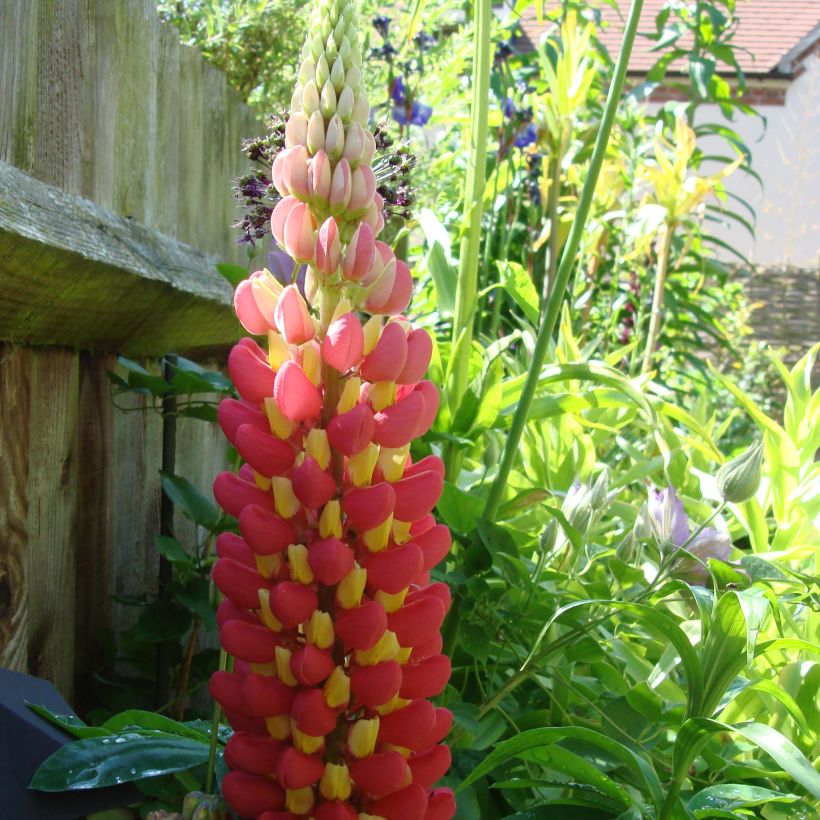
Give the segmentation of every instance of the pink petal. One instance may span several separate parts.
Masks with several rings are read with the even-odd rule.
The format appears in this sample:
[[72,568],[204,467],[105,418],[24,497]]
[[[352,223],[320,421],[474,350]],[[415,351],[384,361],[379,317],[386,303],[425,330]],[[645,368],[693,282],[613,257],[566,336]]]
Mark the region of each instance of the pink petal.
[[[279,516],[275,511],[255,505],[249,505],[243,509],[238,517],[240,530],[245,541],[252,551],[259,555],[269,555],[278,553],[286,550],[288,546],[296,541],[296,532],[290,521]],[[273,500],[272,496],[265,495]]]
[[408,443],[419,435],[420,423],[426,413],[425,400],[421,394],[413,392],[389,407],[374,414],[374,420],[375,428],[373,436],[373,442],[391,448],[401,447]]
[[392,485],[396,495],[396,501],[394,512],[396,519],[403,521],[414,521],[430,513],[440,498],[443,487],[443,478],[438,472],[428,471],[411,475],[396,482]]
[[248,482],[231,472],[220,472],[214,480],[213,490],[215,499],[225,512],[235,517],[239,517],[244,508],[250,505],[258,505],[271,511],[275,509],[273,496],[262,491],[253,483]]
[[395,632],[400,645],[404,647],[411,647],[423,643],[431,638],[440,628],[446,613],[445,605],[437,597],[428,597],[409,603],[405,603],[398,611],[388,614],[388,628]]
[[284,581],[277,584],[272,590],[270,596],[270,607],[273,614],[282,624],[286,628],[294,627],[303,622],[308,620],[318,605],[318,598],[316,593],[312,588],[299,583]]
[[272,328],[260,311],[254,298],[251,281],[246,279],[239,283],[234,294],[234,309],[241,324],[247,331],[255,335],[262,335]]
[[295,455],[293,448],[290,444],[274,436],[270,431],[262,432],[256,427],[249,424],[243,424],[237,429],[235,445],[241,457],[257,472],[266,477],[281,475],[288,470],[293,463]]
[[242,398],[254,404],[260,404],[265,398],[273,395],[275,373],[267,362],[267,358],[263,350],[251,339],[244,339],[233,347],[228,357],[228,373],[237,390]]
[[274,317],[277,328],[287,343],[298,345],[312,339],[315,333],[315,328],[306,304],[296,285],[289,285],[283,289],[277,302]]
[[273,394],[280,410],[290,421],[299,422],[318,417],[321,411],[322,403],[321,393],[306,376],[297,362],[289,361],[282,366],[276,375]]
[[341,252],[341,246],[338,225],[333,217],[329,217],[322,225],[319,230],[315,252],[316,266],[319,271],[328,275],[335,273],[339,265]]
[[343,510],[351,524],[360,532],[371,530],[384,522],[393,511],[395,500],[395,494],[390,484],[382,482],[369,487],[354,488],[345,494],[342,504]]
[[328,425],[327,430],[328,438],[332,447],[339,452],[348,456],[352,456],[364,449],[373,439],[375,429],[373,412],[367,404],[359,403],[348,412],[335,416]]
[[415,543],[410,542],[400,546],[394,547],[369,556],[365,564],[368,585],[389,594],[396,594],[410,585],[421,570],[423,561],[422,551]]
[[271,217],[271,228],[272,234],[280,247],[285,248],[284,236],[285,226],[286,221],[292,210],[300,201],[293,196],[285,196],[274,208]]
[[433,344],[429,333],[423,329],[413,329],[407,336],[407,357],[405,365],[396,381],[400,384],[414,384],[422,380],[429,366],[433,349]]
[[382,637],[387,627],[387,618],[384,608],[376,601],[370,601],[348,610],[337,608],[335,615],[335,632],[344,644],[346,651],[371,649]]
[[315,541],[310,545],[308,553],[308,563],[316,578],[319,582],[328,586],[333,586],[339,583],[350,571],[353,567],[354,561],[354,554],[350,547],[340,540],[333,538]]
[[343,315],[330,324],[322,345],[322,357],[328,364],[341,373],[345,373],[361,361],[364,345],[364,337],[361,325],[357,317],[351,312]]
[[301,465],[294,470],[291,477],[294,493],[301,503],[307,508],[313,510],[323,506],[336,494],[337,489],[336,482],[330,474],[321,468],[313,458],[306,457]]
[[393,322],[386,325],[375,347],[365,358],[360,367],[360,375],[369,382],[395,381],[405,366],[407,355],[407,338],[403,328],[397,323]]
[[388,661],[383,663],[367,666],[358,666],[353,668],[350,677],[351,692],[359,702],[371,709],[387,703],[398,694],[402,683],[402,668],[396,661]]
[[451,661],[446,655],[436,654],[429,657],[402,665],[402,680],[400,696],[407,699],[426,698],[432,698],[441,693],[449,680],[451,672]]
[[236,432],[241,425],[251,425],[259,431],[265,433],[270,433],[270,426],[266,416],[256,408],[250,405],[232,398],[225,398],[219,404],[217,410],[218,422],[223,432],[230,442],[235,445]]
[[374,262],[376,250],[374,232],[368,224],[362,222],[354,233],[348,245],[343,262],[343,274],[345,278],[355,281],[363,280],[369,272]]
[[316,226],[314,218],[306,203],[299,202],[291,208],[284,225],[284,247],[286,251],[294,260],[305,263],[312,263],[316,239]]

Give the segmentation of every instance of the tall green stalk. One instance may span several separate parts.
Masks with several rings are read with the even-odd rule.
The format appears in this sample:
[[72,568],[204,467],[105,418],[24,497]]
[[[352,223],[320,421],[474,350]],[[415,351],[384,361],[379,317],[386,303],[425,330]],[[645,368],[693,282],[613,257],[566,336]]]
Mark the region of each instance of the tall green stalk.
[[544,361],[561,308],[567,286],[591,206],[599,174],[606,152],[619,101],[623,90],[629,59],[634,42],[644,0],[632,0],[623,41],[598,132],[588,172],[571,229],[540,325],[527,377],[508,434],[498,471],[485,504],[484,518],[492,520],[497,514],[528,416]]
[[663,233],[653,296],[648,334],[641,367],[641,374],[647,374],[651,368],[654,353],[660,333],[661,319],[670,252],[673,229],[672,225],[666,222],[661,229]]
[[[470,151],[465,190],[464,214],[462,223],[455,311],[452,336],[454,361],[449,389],[451,409],[457,408],[468,386],[470,349],[472,345],[473,327],[477,301],[477,283],[486,170],[486,148],[487,144],[490,73],[492,57],[492,44],[490,36],[490,25],[492,13],[490,0],[475,0],[475,38],[473,64],[470,139]],[[445,455],[448,476],[452,478],[459,458],[458,448],[449,447]]]

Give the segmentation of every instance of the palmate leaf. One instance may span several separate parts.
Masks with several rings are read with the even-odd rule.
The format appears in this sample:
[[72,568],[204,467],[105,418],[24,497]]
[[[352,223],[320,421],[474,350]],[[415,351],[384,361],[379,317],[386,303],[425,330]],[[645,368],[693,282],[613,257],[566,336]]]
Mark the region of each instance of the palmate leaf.
[[201,741],[157,731],[140,733],[132,732],[75,741],[62,747],[44,761],[35,773],[29,788],[49,792],[97,788],[183,771],[206,762],[209,755],[209,743],[206,737]]

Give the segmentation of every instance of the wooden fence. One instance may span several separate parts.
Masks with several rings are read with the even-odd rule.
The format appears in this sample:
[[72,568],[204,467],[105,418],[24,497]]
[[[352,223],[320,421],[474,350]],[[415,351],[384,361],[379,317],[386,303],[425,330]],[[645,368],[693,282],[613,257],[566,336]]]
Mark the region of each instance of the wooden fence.
[[[112,603],[112,597],[157,589],[158,559],[151,538],[158,533],[163,421],[136,397],[129,399],[133,413],[113,406],[107,374],[124,353],[153,370],[166,351],[186,352],[204,363],[219,363],[240,330],[230,309],[231,288],[215,269],[216,261],[240,261],[230,227],[237,215],[230,191],[233,179],[245,172],[240,139],[263,131],[218,71],[207,65],[196,51],[179,45],[176,31],[158,21],[155,0],[0,0],[0,665],[49,678],[70,700],[74,695],[75,673],[94,669],[101,626],[121,628],[133,613]],[[225,460],[226,448],[215,426],[181,418],[177,430],[176,469],[206,493]]]

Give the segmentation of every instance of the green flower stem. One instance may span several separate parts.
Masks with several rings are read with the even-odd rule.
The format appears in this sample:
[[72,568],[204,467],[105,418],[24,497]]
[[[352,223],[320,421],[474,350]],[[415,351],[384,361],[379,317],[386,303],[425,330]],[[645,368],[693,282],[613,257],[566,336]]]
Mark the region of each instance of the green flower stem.
[[[475,0],[475,36],[473,64],[470,139],[470,151],[465,190],[464,215],[462,223],[455,311],[452,335],[453,351],[456,356],[448,392],[451,409],[457,408],[468,386],[470,352],[472,345],[473,327],[477,301],[477,283],[486,170],[486,148],[487,144],[490,73],[492,54],[490,27],[492,12],[490,0]],[[447,474],[452,479],[458,453],[457,448],[449,447],[446,456]]]
[[541,296],[541,303],[542,309],[548,302],[550,292],[554,285],[556,273],[558,268],[559,240],[559,218],[558,213],[561,179],[561,164],[562,160],[560,150],[557,149],[551,161],[549,174],[550,186],[548,201],[548,215],[550,222],[550,230],[548,250],[548,260],[542,283]]
[[576,213],[540,325],[527,377],[508,434],[498,471],[485,504],[484,518],[492,521],[498,512],[534,396],[541,370],[561,308],[572,269],[592,203],[599,174],[606,152],[619,101],[623,90],[629,59],[639,23],[643,0],[632,0],[624,37],[587,174]]
[[661,322],[661,315],[663,304],[673,231],[671,224],[665,223],[661,229],[663,233],[661,252],[659,257],[651,310],[649,329],[641,367],[641,375],[649,372],[660,332]]
[[[204,790],[206,794],[211,794],[213,789],[216,763],[216,756],[218,740],[218,733],[221,716],[221,708],[219,704],[215,702],[212,718],[211,727],[210,748]],[[224,648],[220,648],[219,667],[219,671],[225,671],[228,666],[228,656]]]

